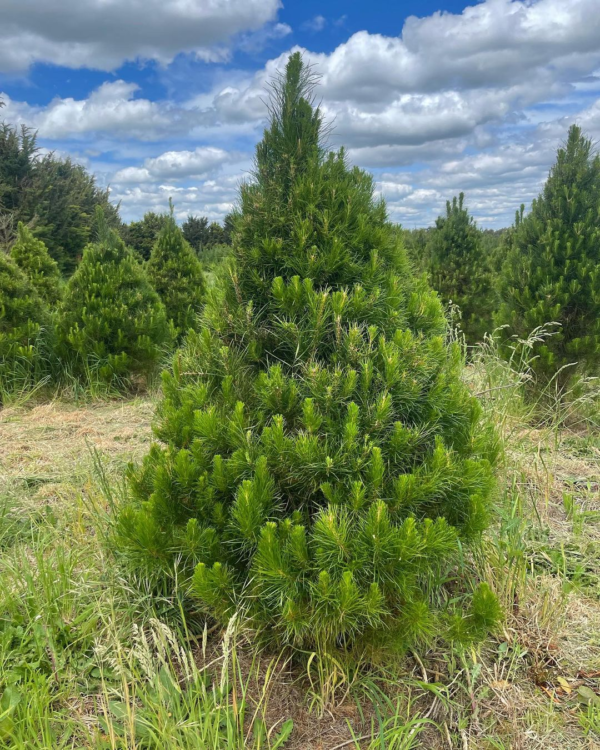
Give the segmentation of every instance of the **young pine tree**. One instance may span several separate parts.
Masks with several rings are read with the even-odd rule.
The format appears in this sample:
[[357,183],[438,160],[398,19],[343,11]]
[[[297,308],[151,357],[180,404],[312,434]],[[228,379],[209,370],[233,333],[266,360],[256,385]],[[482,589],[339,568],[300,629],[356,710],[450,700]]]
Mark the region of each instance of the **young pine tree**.
[[239,607],[249,623],[280,643],[323,649],[389,645],[400,648],[438,634],[465,640],[483,634],[499,614],[489,588],[456,584],[461,549],[485,527],[492,481],[493,441],[479,423],[479,405],[460,380],[462,363],[459,348],[445,343],[445,319],[437,296],[412,276],[382,202],[375,199],[372,176],[348,165],[344,153],[326,153],[321,144],[321,112],[312,105],[313,77],[296,52],[272,90],[271,123],[256,151],[255,181],[242,187],[231,262],[219,288],[209,293],[201,331],[191,334],[163,381],[164,392],[156,433],[162,443],[154,445],[141,467],[131,469],[132,502],[120,515],[120,543],[149,570],[170,570],[175,562],[203,608],[224,623]]
[[564,387],[575,372],[596,373],[600,360],[600,157],[592,152],[592,143],[575,124],[570,128],[566,145],[558,150],[557,160],[539,197],[533,202],[531,212],[523,218],[523,212],[518,213],[515,227],[509,235],[509,250],[499,278],[499,290],[502,302],[496,323],[507,326],[508,333],[524,339],[537,327],[552,322],[560,324],[558,332],[535,345],[536,358],[533,365],[542,386],[555,378],[559,387]]
[[116,377],[148,373],[158,364],[163,346],[171,341],[172,332],[163,304],[150,283],[142,267],[115,231],[107,226],[101,210],[97,210],[97,220],[99,231],[98,241],[85,249],[83,258],[76,271],[67,284],[59,316],[59,340],[65,355],[73,360],[74,369],[83,375],[92,367],[101,379],[109,381]]
[[192,249],[185,239],[175,220],[171,205],[171,213],[160,232],[147,265],[147,272],[166,309],[168,318],[173,321],[177,334],[184,334],[191,328],[196,327],[198,315],[203,303],[206,287],[200,262]]
[[472,345],[482,340],[485,333],[491,331],[494,301],[487,255],[484,251],[481,233],[464,204],[464,193],[447,202],[446,215],[437,218],[435,229],[431,232],[426,253],[432,285],[439,293],[446,304],[451,302],[457,305],[461,310],[460,328],[464,333],[467,344]]
[[11,258],[4,253],[0,253],[0,399],[2,393],[19,389],[33,382],[45,369],[41,338],[50,321],[48,310],[31,282]]
[[17,233],[17,239],[11,250],[11,255],[14,261],[28,277],[40,296],[49,306],[54,307],[61,297],[61,276],[58,265],[50,256],[44,243],[35,237],[29,228],[19,221]]

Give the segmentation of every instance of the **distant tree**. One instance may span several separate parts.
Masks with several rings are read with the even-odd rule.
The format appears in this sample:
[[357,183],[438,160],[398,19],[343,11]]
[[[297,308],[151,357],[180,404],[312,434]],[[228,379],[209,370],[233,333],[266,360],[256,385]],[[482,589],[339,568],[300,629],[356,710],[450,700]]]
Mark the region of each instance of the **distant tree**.
[[430,228],[403,229],[399,228],[403,244],[406,249],[409,258],[412,263],[414,269],[418,272],[426,272],[429,268],[429,261],[428,252],[431,235],[434,230]]
[[80,259],[83,248],[92,237],[95,206],[102,206],[109,221],[114,224],[119,222],[117,209],[110,203],[108,192],[98,188],[94,177],[88,173],[84,167],[68,159],[59,159],[53,153],[40,157],[35,132],[24,126],[19,129],[3,122],[0,126],[0,209],[1,241],[5,248],[9,248],[15,238],[17,224],[20,220],[31,226],[35,235],[45,243],[52,258],[56,260],[64,273],[71,274]]
[[202,307],[206,287],[200,262],[175,221],[172,210],[158,236],[147,265],[147,271],[154,287],[163,301],[169,318],[174,324],[177,334],[183,334],[196,326],[197,317]]
[[435,229],[430,233],[428,246],[426,250],[432,286],[439,292],[444,302],[456,304],[461,310],[460,327],[464,333],[467,343],[471,345],[483,339],[484,334],[493,328],[492,317],[494,310],[494,298],[488,259],[483,249],[481,233],[464,204],[464,193],[447,202],[446,215],[437,218]]
[[164,306],[149,281],[143,268],[115,231],[107,225],[101,210],[97,210],[98,241],[86,247],[83,258],[75,273],[68,281],[59,317],[59,341],[65,355],[71,357],[75,371],[84,374],[91,367],[95,367],[101,380],[111,381],[117,377],[140,373],[147,374],[159,363],[163,346],[171,341],[172,333]]
[[47,246],[50,254],[58,263],[64,274],[69,275],[74,271],[82,257],[83,250],[93,236],[95,210],[97,206],[102,208],[107,221],[113,224],[119,220],[115,208],[110,204],[108,192],[97,187],[95,178],[81,165],[75,163],[69,159],[56,159],[52,153],[37,162],[34,173],[34,183],[24,206],[25,216],[32,217],[34,224],[34,232]]
[[182,226],[183,236],[197,254],[207,245],[208,239],[208,218],[188,215],[187,219]]
[[29,279],[39,295],[46,303],[52,307],[59,301],[61,294],[61,276],[58,265],[55,260],[51,258],[44,243],[33,235],[32,231],[21,222],[19,222],[16,242],[12,245],[11,254],[12,258]]
[[121,235],[127,245],[131,248],[144,260],[148,260],[150,256],[159,234],[167,220],[167,214],[158,214],[152,211],[146,212],[141,220],[132,222],[127,225],[123,225],[121,231]]
[[561,324],[556,334],[535,345],[533,366],[542,386],[555,377],[560,388],[564,387],[575,372],[597,373],[600,362],[600,156],[593,151],[591,140],[584,136],[580,128],[574,125],[569,130],[567,143],[558,150],[557,158],[542,192],[532,205],[530,213],[524,217],[523,207],[517,214],[515,226],[508,236],[507,256],[499,279],[499,291],[502,302],[496,322],[508,326],[508,332],[523,340],[537,327],[552,322]]

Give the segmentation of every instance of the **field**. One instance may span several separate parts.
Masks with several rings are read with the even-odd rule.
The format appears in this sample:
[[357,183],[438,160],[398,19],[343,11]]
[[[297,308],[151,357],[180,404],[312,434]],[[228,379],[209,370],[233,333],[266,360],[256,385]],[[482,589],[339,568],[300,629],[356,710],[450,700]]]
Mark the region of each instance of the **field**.
[[150,595],[113,553],[107,539],[113,506],[120,501],[124,465],[143,456],[151,440],[153,397],[85,403],[28,403],[7,407],[0,414],[0,682],[4,687],[0,716],[0,745],[18,748],[324,748],[596,748],[600,748],[600,435],[587,424],[565,425],[563,420],[544,428],[529,429],[516,420],[509,396],[492,392],[483,398],[508,440],[498,491],[496,520],[485,539],[487,555],[483,573],[504,604],[505,620],[499,633],[476,649],[408,655],[400,663],[353,671],[341,664],[309,662],[308,676],[292,665],[285,654],[255,653],[250,635],[232,625],[225,631],[183,620],[177,595],[168,599]]

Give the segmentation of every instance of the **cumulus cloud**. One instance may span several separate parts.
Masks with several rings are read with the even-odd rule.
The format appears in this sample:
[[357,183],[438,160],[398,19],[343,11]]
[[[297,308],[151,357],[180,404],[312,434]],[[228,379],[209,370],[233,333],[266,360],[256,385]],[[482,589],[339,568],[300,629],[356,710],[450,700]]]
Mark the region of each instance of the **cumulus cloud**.
[[168,207],[169,197],[173,200],[176,218],[183,221],[188,214],[207,216],[210,221],[221,221],[232,209],[236,200],[239,181],[237,175],[206,180],[190,186],[176,186],[159,183],[115,186],[111,190],[111,199],[119,202],[121,215],[127,221],[139,218],[147,211],[164,212]]
[[235,160],[237,155],[219,148],[211,147],[199,147],[194,150],[170,151],[164,153],[157,157],[146,159],[142,167],[129,167],[119,170],[113,177],[114,182],[123,184],[128,183],[142,183],[158,181],[177,181],[192,178],[202,178],[214,172],[227,163]]
[[217,47],[241,32],[255,31],[275,19],[281,0],[168,0],[48,0],[10,0],[2,5],[2,21],[0,25],[0,72],[24,71],[34,62],[45,62],[72,68],[90,67],[105,70],[114,70],[127,60],[146,59],[168,63],[180,52],[194,53],[203,59],[222,59],[225,53]]
[[171,105],[134,97],[138,89],[137,84],[119,80],[104,83],[86,99],[80,100],[56,97],[45,107],[31,106],[25,103],[14,101],[2,94],[6,106],[5,115],[9,121],[24,123],[37,129],[41,137],[51,139],[64,139],[96,132],[108,132],[115,136],[132,136],[144,139],[151,139],[160,135],[189,131],[195,124],[194,112]]

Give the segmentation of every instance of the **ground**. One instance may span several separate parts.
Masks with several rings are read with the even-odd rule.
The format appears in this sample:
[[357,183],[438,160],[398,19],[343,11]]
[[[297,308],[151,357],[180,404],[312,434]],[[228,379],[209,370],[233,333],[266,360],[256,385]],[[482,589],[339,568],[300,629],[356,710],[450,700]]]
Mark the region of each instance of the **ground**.
[[354,673],[312,661],[309,680],[282,655],[253,656],[250,634],[234,629],[191,637],[172,619],[170,606],[141,582],[122,576],[103,535],[110,528],[112,503],[119,502],[125,465],[140,458],[150,445],[154,401],[150,397],[74,405],[58,401],[10,407],[0,411],[0,581],[0,746],[23,748],[232,748],[245,746],[299,748],[535,748],[600,748],[600,433],[580,426],[529,429],[505,424],[508,446],[499,484],[495,522],[487,536],[480,572],[497,592],[506,611],[502,630],[480,647],[449,655],[442,650],[410,655],[389,668]]

